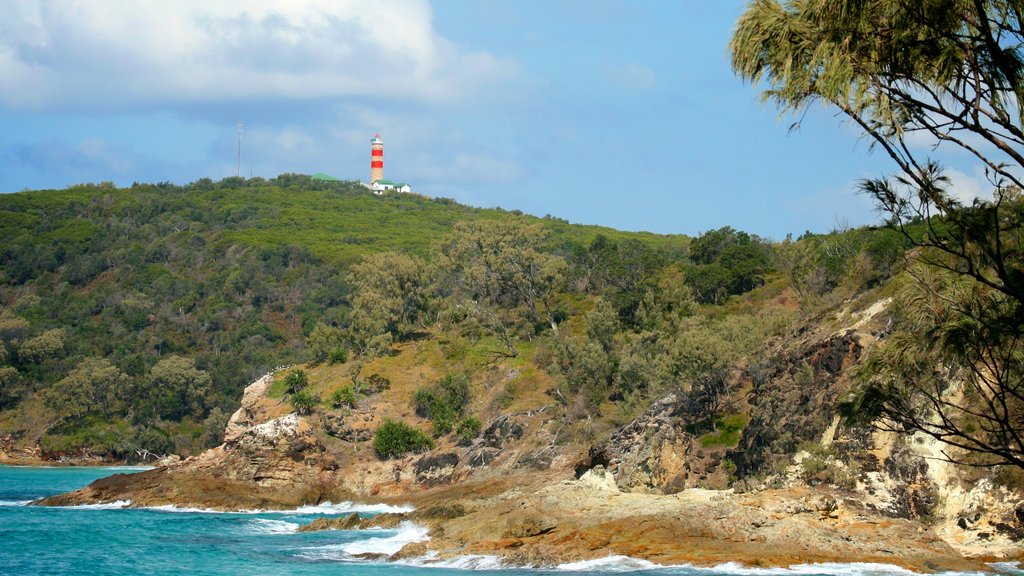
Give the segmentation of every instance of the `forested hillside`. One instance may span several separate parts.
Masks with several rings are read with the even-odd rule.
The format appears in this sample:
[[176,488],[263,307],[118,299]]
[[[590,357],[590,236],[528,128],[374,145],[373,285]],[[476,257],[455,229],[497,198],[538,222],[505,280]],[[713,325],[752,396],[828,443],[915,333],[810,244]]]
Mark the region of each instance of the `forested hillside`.
[[[510,219],[516,214],[466,207],[449,200],[410,195],[374,196],[356,183],[322,182],[300,175],[283,175],[271,180],[229,178],[216,183],[206,179],[181,187],[165,183],[118,189],[108,184],[74,186],[65,190],[35,191],[0,195],[0,340],[0,406],[4,411],[1,431],[58,451],[87,446],[126,455],[141,444],[155,451],[187,450],[214,443],[244,384],[273,367],[305,360],[305,339],[316,324],[348,327],[351,288],[345,270],[364,255],[387,250],[425,257],[457,221]],[[604,242],[623,243],[668,259],[682,254],[688,239],[572,225],[554,218],[523,218],[552,232],[545,249],[567,256],[601,236]]]
[[185,185],[83,185],[57,191],[33,191],[1,196],[0,355],[0,434],[17,446],[40,444],[46,455],[88,453],[134,459],[140,451],[189,453],[216,443],[247,382],[277,366],[303,362],[330,363],[386,355],[400,342],[434,337],[475,350],[481,366],[500,358],[517,358],[559,383],[548,392],[570,407],[571,417],[589,423],[619,421],[642,410],[651,398],[683,383],[713,412],[731,366],[801,316],[884,281],[903,263],[903,238],[889,230],[854,230],[775,243],[728,227],[690,238],[618,231],[410,195],[374,196],[356,183],[323,182],[299,175],[283,175],[272,180],[231,178]]

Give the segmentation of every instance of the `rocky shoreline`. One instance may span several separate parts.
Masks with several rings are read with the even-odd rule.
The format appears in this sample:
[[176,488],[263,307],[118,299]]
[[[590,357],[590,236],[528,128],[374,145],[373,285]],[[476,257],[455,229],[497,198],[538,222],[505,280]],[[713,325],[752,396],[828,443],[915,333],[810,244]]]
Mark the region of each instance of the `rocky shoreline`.
[[[355,529],[410,521],[429,529],[429,539],[409,544],[390,559],[492,557],[509,566],[552,566],[619,555],[663,565],[714,566],[732,562],[756,567],[786,567],[799,564],[864,562],[894,565],[918,572],[990,571],[989,563],[1024,560],[1024,500],[1018,493],[940,462],[940,448],[921,439],[841,429],[830,408],[869,333],[844,331],[811,333],[779,350],[779,362],[768,374],[772,393],[794,393],[781,417],[751,421],[736,445],[703,445],[687,428],[696,419],[684,398],[668,393],[598,444],[561,443],[556,436],[564,415],[546,404],[493,415],[472,440],[442,439],[434,450],[397,459],[379,459],[370,445],[374,430],[384,418],[408,418],[410,390],[388,390],[351,409],[299,415],[282,399],[267,397],[274,378],[269,374],[246,388],[239,410],[229,419],[223,445],[183,460],[168,459],[149,471],[105,477],[83,489],[37,501],[44,505],[92,504],[129,500],[132,506],[175,506],[215,510],[293,509],[302,505],[349,501],[414,506],[414,512],[379,515],[370,520],[348,517],[323,519],[304,529]],[[770,475],[736,481],[725,463],[749,467],[758,442],[793,429],[820,439],[818,454],[801,450]],[[789,374],[799,366],[813,369],[822,392],[812,397]],[[878,311],[853,314],[858,326]],[[780,402],[789,396],[766,396],[766,401]]]
[[[1021,560],[1020,548],[992,548],[982,555],[967,556],[918,521],[880,517],[853,501],[838,499],[831,492],[805,487],[738,494],[730,490],[691,489],[670,495],[619,492],[610,474],[597,469],[576,480],[563,474],[500,475],[393,495],[378,501],[393,504],[413,504],[413,512],[379,514],[370,519],[347,516],[319,519],[303,530],[393,527],[406,519],[429,528],[429,540],[407,545],[390,560],[430,556],[442,561],[468,556],[494,556],[507,566],[549,566],[619,555],[663,565],[713,566],[731,562],[755,567],[786,567],[799,564],[864,562],[894,565],[918,572],[989,571],[988,562]],[[45,505],[70,505],[131,499],[131,506],[173,505],[217,509],[290,509],[302,503],[302,499],[272,498],[246,492],[244,485],[220,482],[212,477],[193,476],[188,482],[166,467],[135,474],[116,474],[84,489],[36,502]]]

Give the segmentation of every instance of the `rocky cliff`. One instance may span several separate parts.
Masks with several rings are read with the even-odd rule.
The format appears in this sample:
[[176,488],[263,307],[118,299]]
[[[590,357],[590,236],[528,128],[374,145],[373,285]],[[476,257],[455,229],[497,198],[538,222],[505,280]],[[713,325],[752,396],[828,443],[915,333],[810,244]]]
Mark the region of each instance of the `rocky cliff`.
[[[1024,499],[999,479],[942,462],[940,448],[929,440],[846,427],[835,416],[835,404],[849,385],[849,370],[885,331],[886,301],[807,324],[788,338],[776,340],[763,363],[737,365],[720,406],[729,418],[713,419],[693,407],[682,388],[659,397],[643,413],[596,442],[565,441],[559,434],[566,416],[563,408],[542,394],[519,410],[496,410],[474,439],[441,438],[435,450],[398,459],[382,460],[371,450],[373,432],[383,418],[409,416],[408,389],[378,391],[352,408],[296,414],[287,401],[269,395],[275,377],[269,374],[246,388],[239,410],[229,420],[223,445],[186,460],[169,459],[148,473],[110,476],[83,489],[39,502],[53,505],[130,499],[134,506],[165,504],[215,508],[287,508],[302,504],[355,499],[414,504],[413,520],[431,526],[431,540],[401,552],[405,556],[435,551],[442,557],[471,554],[497,555],[515,564],[543,565],[622,553],[664,564],[740,562],[768,565],[826,561],[879,561],[925,571],[983,569],[985,560],[1019,558],[1024,530]],[[496,366],[485,389],[498,391],[513,371]]]

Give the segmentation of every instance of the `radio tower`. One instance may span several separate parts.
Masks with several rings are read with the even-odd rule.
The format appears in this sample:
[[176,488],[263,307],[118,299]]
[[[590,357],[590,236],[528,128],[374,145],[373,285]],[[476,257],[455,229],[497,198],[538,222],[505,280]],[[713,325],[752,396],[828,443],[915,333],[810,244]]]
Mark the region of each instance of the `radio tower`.
[[244,129],[244,125],[242,122],[238,122],[237,127],[237,177],[241,178],[241,142],[243,137]]
[[371,167],[370,184],[383,179],[383,144],[379,131],[371,141]]

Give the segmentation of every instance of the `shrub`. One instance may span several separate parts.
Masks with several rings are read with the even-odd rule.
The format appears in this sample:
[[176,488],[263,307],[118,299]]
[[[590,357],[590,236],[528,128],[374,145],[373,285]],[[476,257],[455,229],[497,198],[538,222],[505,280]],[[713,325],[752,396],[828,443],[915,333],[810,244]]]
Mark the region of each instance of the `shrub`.
[[328,356],[328,363],[333,365],[334,364],[345,363],[348,359],[348,351],[343,348],[336,348],[331,350]]
[[311,413],[316,406],[320,403],[320,396],[305,390],[301,390],[291,395],[290,400],[293,406],[298,413],[304,415]]
[[434,442],[427,434],[402,422],[392,420],[385,418],[376,431],[374,441],[374,449],[380,458],[390,458],[399,457],[411,452],[421,452],[434,448]]
[[470,416],[461,420],[456,428],[456,433],[462,442],[468,442],[477,437],[480,433],[482,426],[481,422],[477,417]]
[[389,388],[390,388],[391,383],[389,379],[380,375],[381,374],[374,373],[367,378],[365,384],[364,389],[367,394],[371,394],[378,393]]
[[449,374],[433,386],[419,388],[415,393],[413,399],[416,411],[419,416],[431,419],[433,423],[435,437],[446,435],[452,431],[455,422],[470,398],[468,378],[464,375],[455,375]]
[[305,372],[299,368],[290,372],[285,379],[286,393],[291,394],[295,394],[305,389],[308,385],[308,378]]
[[336,408],[340,408],[345,406],[354,407],[358,400],[358,396],[353,386],[351,385],[346,385],[333,391],[330,398],[331,405]]

